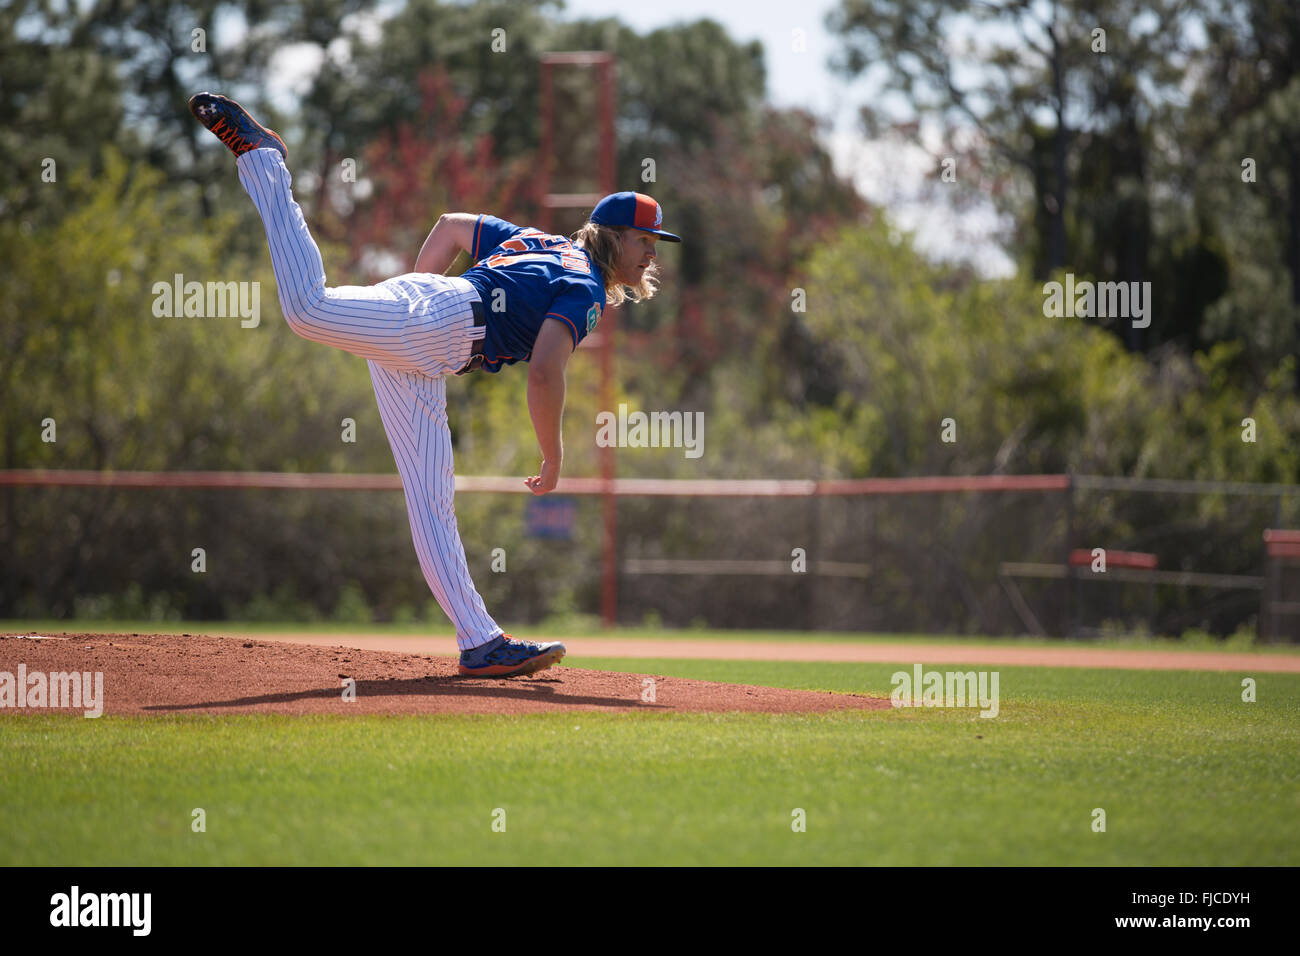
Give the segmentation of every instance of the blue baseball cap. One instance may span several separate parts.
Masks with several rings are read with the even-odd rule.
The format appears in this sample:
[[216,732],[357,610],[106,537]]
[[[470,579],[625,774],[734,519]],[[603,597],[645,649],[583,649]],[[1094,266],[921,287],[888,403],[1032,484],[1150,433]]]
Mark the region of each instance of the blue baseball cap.
[[681,237],[658,228],[662,225],[662,211],[658,203],[649,196],[631,191],[624,191],[609,195],[600,200],[591,213],[590,221],[599,225],[636,228],[656,235],[673,242],[681,242]]

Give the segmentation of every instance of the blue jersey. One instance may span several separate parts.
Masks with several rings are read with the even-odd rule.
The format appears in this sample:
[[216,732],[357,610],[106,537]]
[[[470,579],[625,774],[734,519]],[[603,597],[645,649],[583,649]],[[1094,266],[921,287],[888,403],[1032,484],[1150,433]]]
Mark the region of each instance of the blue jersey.
[[462,275],[479,291],[487,318],[483,370],[496,373],[505,365],[528,360],[545,319],[556,318],[569,328],[575,348],[596,325],[606,304],[603,280],[598,267],[588,253],[564,237],[546,234],[537,229],[521,227],[492,216],[481,215],[476,222],[470,255],[476,264]]

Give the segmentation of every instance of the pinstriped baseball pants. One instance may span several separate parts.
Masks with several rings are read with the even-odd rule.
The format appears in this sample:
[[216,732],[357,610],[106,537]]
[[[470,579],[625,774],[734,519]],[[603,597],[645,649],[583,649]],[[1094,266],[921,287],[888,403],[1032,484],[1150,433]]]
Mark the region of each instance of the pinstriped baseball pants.
[[403,485],[412,535],[422,572],[434,596],[456,628],[458,646],[463,650],[489,642],[503,631],[488,613],[471,579],[454,513],[454,476],[444,377],[462,368],[470,357],[474,338],[485,335],[485,328],[475,328],[470,303],[478,294],[466,279],[414,272],[369,287],[347,286],[327,288],[322,258],[291,191],[291,177],[278,151],[258,148],[237,159],[240,180],[260,214],[266,230],[280,304],[287,323],[298,336],[350,352],[367,360],[380,414]]

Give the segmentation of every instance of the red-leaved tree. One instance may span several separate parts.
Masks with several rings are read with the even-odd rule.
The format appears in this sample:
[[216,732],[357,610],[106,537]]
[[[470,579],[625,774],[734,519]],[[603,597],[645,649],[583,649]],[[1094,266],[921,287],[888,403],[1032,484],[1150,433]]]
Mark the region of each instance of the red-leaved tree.
[[485,212],[527,225],[540,208],[536,156],[499,158],[490,135],[466,133],[468,100],[457,93],[443,67],[424,70],[418,79],[421,92],[420,114],[383,132],[363,150],[355,183],[329,182],[325,206],[333,212],[348,245],[351,269],[371,282],[410,270],[423,240],[442,212]]

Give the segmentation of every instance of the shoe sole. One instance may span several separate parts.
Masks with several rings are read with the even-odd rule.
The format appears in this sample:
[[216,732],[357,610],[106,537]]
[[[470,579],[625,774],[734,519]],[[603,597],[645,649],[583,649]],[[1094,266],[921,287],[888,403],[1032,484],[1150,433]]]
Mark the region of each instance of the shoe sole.
[[[229,97],[224,97],[225,100],[239,110],[250,123],[268,137],[276,141],[279,145],[283,155],[287,158],[287,147],[277,133],[259,123],[248,110],[236,101]],[[207,126],[195,111],[194,100],[201,94],[197,94],[189,100],[189,108],[195,119],[209,131],[213,132],[212,128]],[[219,134],[213,133],[219,140],[225,144],[220,138]],[[257,148],[267,148],[265,147],[253,147]]]
[[469,668],[462,664],[458,667],[461,676],[500,677],[522,676],[538,672],[549,668],[562,660],[566,652],[564,647],[556,647],[518,665],[491,665],[479,668]]

